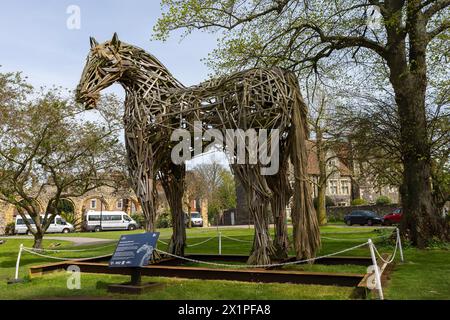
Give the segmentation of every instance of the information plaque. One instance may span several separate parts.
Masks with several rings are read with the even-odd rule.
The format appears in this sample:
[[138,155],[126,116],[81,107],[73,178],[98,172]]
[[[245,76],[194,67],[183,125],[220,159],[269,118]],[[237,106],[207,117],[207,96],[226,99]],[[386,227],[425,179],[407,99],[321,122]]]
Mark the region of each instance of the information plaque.
[[139,268],[148,265],[149,259],[151,258],[153,251],[157,244],[160,233],[147,233],[127,235],[122,235],[118,243],[115,251],[109,263],[109,267],[122,267]]

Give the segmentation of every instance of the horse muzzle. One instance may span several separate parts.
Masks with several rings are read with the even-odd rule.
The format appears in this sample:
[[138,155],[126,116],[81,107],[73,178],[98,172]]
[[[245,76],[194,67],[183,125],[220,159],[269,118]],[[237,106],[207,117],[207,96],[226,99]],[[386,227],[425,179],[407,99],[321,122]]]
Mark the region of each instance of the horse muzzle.
[[76,98],[76,102],[84,105],[85,110],[91,110],[96,108],[97,103],[98,99],[98,95],[92,95],[81,92],[82,93],[77,93]]

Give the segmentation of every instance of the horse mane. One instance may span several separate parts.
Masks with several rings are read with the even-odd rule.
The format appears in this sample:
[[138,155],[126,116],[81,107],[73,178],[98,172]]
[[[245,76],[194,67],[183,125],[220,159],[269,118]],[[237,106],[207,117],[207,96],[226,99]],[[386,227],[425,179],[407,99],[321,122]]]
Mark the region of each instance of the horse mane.
[[164,77],[175,85],[175,87],[183,88],[185,87],[180,81],[175,78],[164,64],[158,59],[156,57],[145,50],[137,46],[122,42],[118,53],[122,60],[130,61],[136,67],[137,72],[149,72],[155,74],[159,74],[159,77]]

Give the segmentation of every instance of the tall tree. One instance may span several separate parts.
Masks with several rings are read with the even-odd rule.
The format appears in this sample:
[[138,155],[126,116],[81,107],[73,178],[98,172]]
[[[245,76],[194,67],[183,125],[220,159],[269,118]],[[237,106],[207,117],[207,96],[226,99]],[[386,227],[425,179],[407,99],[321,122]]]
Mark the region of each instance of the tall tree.
[[231,172],[227,170],[219,163],[215,161],[211,163],[198,165],[192,170],[196,177],[199,184],[197,192],[204,196],[208,201],[208,215],[217,222],[223,210],[236,207],[236,191],[234,177]]
[[314,88],[311,95],[307,95],[310,109],[309,116],[309,121],[312,133],[313,133],[311,150],[317,157],[319,173],[317,180],[311,181],[317,188],[317,208],[318,221],[321,226],[327,224],[326,203],[326,194],[328,179],[340,169],[337,166],[332,164],[332,160],[336,160],[337,156],[334,150],[337,144],[332,133],[330,132],[332,117],[333,116],[330,96],[322,89]]
[[[389,186],[401,187],[403,171],[401,147],[401,134],[398,111],[393,96],[378,97],[368,94],[360,96],[352,92],[345,92],[345,96],[352,95],[350,102],[340,106],[334,115],[335,120],[332,125],[336,132],[344,132],[345,138],[352,142],[352,158],[358,165],[360,173],[358,178],[365,179],[370,178],[376,187]],[[427,120],[430,148],[431,149],[433,193],[438,209],[441,210],[448,196],[448,184],[445,180],[446,172],[449,164],[450,136],[449,126],[450,120],[450,112],[444,107],[448,102],[448,92],[441,92],[437,97],[427,97]]]
[[[186,174],[185,188],[184,199],[184,203],[187,208],[188,217],[191,217],[191,206],[192,202],[196,200],[205,196],[207,190],[207,186],[206,186],[202,176],[197,173],[199,172],[193,171],[187,171]],[[190,229],[192,226],[192,221],[193,220],[189,219],[188,226]]]
[[[403,170],[401,194],[405,217],[401,228],[413,244],[423,247],[433,238],[448,239],[448,229],[437,209],[432,193],[432,163],[425,107],[425,100],[429,76],[428,69],[431,57],[429,52],[433,48],[440,48],[440,56],[445,56],[445,42],[448,38],[450,0],[341,0],[337,1],[317,0],[283,0],[271,1],[265,0],[250,2],[243,0],[184,0],[162,0],[163,7],[169,9],[158,22],[155,28],[157,38],[164,39],[172,30],[184,29],[188,32],[197,29],[229,31],[222,38],[221,46],[213,54],[212,65],[223,71],[254,65],[267,65],[280,64],[298,71],[307,68],[320,72],[334,64],[341,67],[350,62],[363,63],[364,67],[372,65],[378,68],[386,67],[386,75],[393,91],[398,111],[400,128],[400,141]],[[380,18],[374,23],[368,20],[380,12]],[[353,72],[355,79],[357,75],[354,68]]]
[[[116,128],[111,121],[103,125],[92,122],[81,123],[77,115],[80,111],[70,100],[61,98],[58,92],[35,92],[16,74],[0,75],[1,109],[0,136],[0,200],[14,205],[34,237],[34,248],[41,248],[44,235],[54,217],[62,212],[64,199],[81,196],[87,192],[103,185],[112,185],[116,177],[110,173],[121,170],[123,160],[121,148],[116,137]],[[45,203],[40,203],[40,199],[47,199]],[[37,98],[30,99],[30,94]]]

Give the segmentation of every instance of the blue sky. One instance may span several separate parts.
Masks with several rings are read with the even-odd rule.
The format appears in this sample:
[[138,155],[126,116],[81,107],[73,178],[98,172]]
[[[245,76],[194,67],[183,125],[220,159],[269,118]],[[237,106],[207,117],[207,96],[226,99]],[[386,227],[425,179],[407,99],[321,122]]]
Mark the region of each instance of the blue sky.
[[[111,39],[113,33],[117,32],[121,40],[141,47],[153,54],[185,85],[194,85],[206,79],[209,71],[201,61],[216,46],[216,39],[214,35],[196,31],[181,42],[181,32],[172,34],[167,42],[151,41],[153,27],[161,13],[160,0],[90,0],[71,1],[61,0],[10,0],[2,2],[0,14],[0,72],[21,71],[35,87],[56,85],[73,91],[79,81],[90,46],[89,37],[94,36],[100,43]],[[68,29],[67,22],[71,15],[67,13],[68,6],[77,5],[80,9],[80,29]],[[216,160],[225,164],[224,155],[212,154],[195,159],[190,165]],[[117,84],[104,92],[113,92],[123,97],[123,89]]]
[[[33,85],[38,86],[60,85],[70,89],[76,88],[89,48],[89,36],[94,36],[100,43],[110,39],[115,31],[120,39],[126,42],[140,46],[158,57],[179,80],[187,85],[193,85],[205,79],[208,74],[207,67],[200,61],[215,47],[215,37],[210,34],[197,32],[182,41],[179,33],[173,34],[167,42],[151,41],[152,29],[161,13],[159,0],[105,0],[85,1],[46,0],[42,1],[23,0],[3,1],[0,13],[0,37],[1,43],[0,58],[1,72],[12,71],[23,71]],[[81,29],[71,30],[67,28],[66,22],[70,15],[65,12],[70,5],[77,5],[81,10]],[[121,91],[116,87],[115,92]]]

